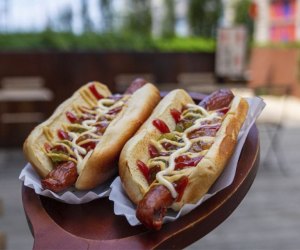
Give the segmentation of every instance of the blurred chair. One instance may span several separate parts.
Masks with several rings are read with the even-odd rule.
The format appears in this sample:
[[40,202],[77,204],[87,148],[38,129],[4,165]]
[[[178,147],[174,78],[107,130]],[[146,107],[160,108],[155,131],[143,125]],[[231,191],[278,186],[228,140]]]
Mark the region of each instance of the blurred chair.
[[0,232],[0,249],[2,250],[6,249],[6,237],[4,233]]
[[122,93],[124,92],[131,83],[131,82],[137,78],[142,78],[149,82],[156,84],[155,83],[155,78],[153,74],[149,73],[142,73],[140,74],[136,73],[134,74],[120,74],[115,77],[116,89],[117,92]]
[[254,95],[253,90],[245,85],[245,83],[217,83],[213,72],[203,72],[199,73],[182,73],[178,75],[179,88],[180,87],[186,89],[189,91],[194,92],[209,94],[218,89],[224,88],[228,88],[229,89],[235,94],[245,97],[251,97]]
[[52,91],[45,87],[43,79],[39,77],[6,77],[1,79],[0,86],[0,139],[0,146],[16,146],[16,144],[21,144],[25,136],[29,133],[33,126],[39,123],[45,119],[45,112],[47,109],[46,104],[53,99],[53,95]]
[[214,91],[217,87],[215,83],[215,79],[214,74],[213,72],[184,72],[179,74],[178,73],[177,79],[180,88],[183,88],[189,91],[195,92],[206,93],[210,93]]
[[268,137],[269,144],[267,148],[265,148],[265,156],[260,163],[264,166],[268,166],[270,161],[273,159],[275,159],[281,172],[286,176],[287,172],[284,166],[286,163],[285,158],[284,151],[281,146],[283,127],[285,117],[287,102],[287,98],[290,93],[290,87],[287,85],[268,85],[264,86],[261,86],[254,89],[256,95],[260,96],[268,100],[272,101],[274,107],[269,107],[268,102],[266,108],[266,109],[270,108],[277,113],[270,113],[266,116],[259,120],[260,131],[266,134],[267,139]]
[[[6,249],[6,235],[2,232],[0,230],[0,249],[3,250],[1,249]],[[0,200],[0,217],[2,217],[3,213],[3,203],[1,199]]]

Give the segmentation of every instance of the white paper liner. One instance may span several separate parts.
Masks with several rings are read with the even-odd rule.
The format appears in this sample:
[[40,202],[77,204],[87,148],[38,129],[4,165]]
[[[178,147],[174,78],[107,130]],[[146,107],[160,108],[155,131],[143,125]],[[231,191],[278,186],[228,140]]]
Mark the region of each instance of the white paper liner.
[[[237,165],[241,151],[250,129],[262,111],[265,106],[264,102],[261,98],[257,97],[253,97],[251,98],[246,98],[249,104],[249,110],[245,121],[241,129],[239,134],[238,141],[235,151],[228,164],[218,179],[210,189],[208,193],[204,196],[195,204],[186,204],[182,207],[180,211],[176,212],[170,209],[169,209],[167,214],[164,218],[163,223],[173,221],[182,216],[186,214],[198,206],[203,202],[214,195],[218,192],[227,187],[233,182],[235,175]],[[114,213],[117,215],[121,215],[125,216],[129,224],[133,226],[141,224],[135,215],[136,211],[136,206],[130,201],[122,187],[120,177],[117,177],[111,185],[111,191],[109,197],[110,200],[114,202]]]
[[110,190],[109,184],[110,186],[111,180],[99,186],[94,189],[87,191],[79,191],[74,188],[70,188],[65,191],[58,193],[53,192],[49,190],[44,190],[41,185],[41,180],[39,176],[30,164],[28,163],[23,169],[20,174],[19,179],[23,181],[25,186],[29,187],[35,190],[35,193],[41,195],[52,198],[65,203],[74,204],[81,204],[86,203],[99,198],[109,196]]

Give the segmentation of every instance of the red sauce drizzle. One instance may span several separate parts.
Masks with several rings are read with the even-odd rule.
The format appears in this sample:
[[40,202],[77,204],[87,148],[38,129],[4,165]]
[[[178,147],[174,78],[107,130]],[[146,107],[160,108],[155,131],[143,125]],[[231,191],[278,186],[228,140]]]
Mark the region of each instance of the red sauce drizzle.
[[154,158],[159,156],[160,155],[159,152],[156,147],[150,144],[148,147],[148,151],[151,158]]
[[181,199],[183,195],[184,191],[188,184],[188,177],[184,176],[182,177],[178,180],[173,183],[175,189],[178,194],[178,197],[176,198],[176,202],[179,202]]
[[199,156],[194,158],[190,158],[190,157],[186,155],[184,155],[177,157],[175,160],[175,170],[179,170],[183,169],[187,167],[194,167],[200,162],[203,157],[204,156]]
[[118,107],[112,109],[107,112],[107,114],[111,115],[114,114],[115,114],[121,111],[122,110],[122,106],[118,106]]
[[64,140],[69,140],[69,135],[64,130],[60,129],[58,129],[57,134],[59,138],[59,139]]
[[44,147],[47,153],[49,153],[51,150],[51,145],[50,144],[46,142],[44,145]]
[[80,146],[84,148],[88,151],[93,150],[96,146],[97,143],[93,141],[89,141],[91,142],[88,142],[84,144],[83,144]]
[[78,122],[78,120],[77,116],[72,113],[73,112],[67,111],[66,114],[67,119],[72,123],[74,123]]
[[170,110],[170,112],[173,118],[176,123],[177,124],[181,119],[181,112],[178,111],[178,110],[174,108]]
[[217,112],[225,115],[226,113],[227,115],[227,111],[228,112],[230,108],[229,107],[226,107],[222,108],[218,110],[217,111]]
[[150,144],[148,147],[148,152],[150,156],[150,158],[154,158],[160,156],[171,156],[169,155],[173,152],[159,152],[156,147]]
[[149,169],[145,163],[139,160],[138,159],[136,163],[139,169],[142,173],[148,182],[149,179],[149,175],[150,173]]
[[61,145],[56,145],[50,149],[52,150],[50,151],[54,151],[68,153],[68,151],[66,147]]
[[96,98],[98,100],[102,99],[103,98],[105,97],[100,94],[99,93],[96,88],[94,84],[92,85],[91,86],[90,84],[89,89]]
[[165,150],[169,151],[172,150],[177,150],[179,147],[178,146],[168,142],[165,142],[161,143],[161,144]]
[[168,127],[165,122],[159,119],[156,119],[152,121],[152,124],[162,133],[170,133],[170,129]]
[[107,121],[102,121],[101,123],[96,125],[97,131],[96,130],[97,134],[98,134],[102,135],[105,131],[109,124]]

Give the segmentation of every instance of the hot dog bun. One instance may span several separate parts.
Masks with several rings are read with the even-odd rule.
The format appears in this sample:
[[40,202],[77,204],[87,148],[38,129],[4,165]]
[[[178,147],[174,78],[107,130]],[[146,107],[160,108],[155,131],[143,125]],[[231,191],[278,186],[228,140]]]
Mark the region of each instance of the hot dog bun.
[[196,203],[201,197],[207,193],[209,189],[218,178],[226,166],[229,160],[234,152],[240,129],[247,115],[248,108],[248,104],[246,100],[239,97],[235,97],[232,102],[231,107],[222,123],[222,124],[216,135],[216,139],[202,160],[198,164],[195,169],[191,168],[188,176],[189,180],[189,184],[184,193],[180,202],[175,202],[172,207],[175,210],[179,210],[184,204],[191,203]]
[[124,189],[131,200],[136,204],[140,201],[148,190],[149,186],[143,175],[138,168],[136,162],[139,159],[145,162],[149,159],[148,146],[152,139],[156,140],[162,134],[152,125],[152,121],[157,118],[163,119],[170,128],[175,128],[175,123],[173,119],[169,114],[169,109],[176,108],[178,109],[189,103],[194,103],[191,97],[182,89],[172,91],[160,101],[149,118],[138,131],[125,145],[121,153],[119,160],[119,173]]
[[[216,134],[214,141],[201,160],[195,167],[190,167],[175,171],[170,175],[165,177],[168,181],[173,182],[184,176],[188,178],[188,183],[180,200],[173,202],[172,207],[175,210],[179,210],[184,204],[191,203],[196,203],[208,190],[220,175],[234,151],[239,131],[246,117],[248,109],[248,103],[242,98],[235,96],[231,103],[229,110],[222,121],[221,126]],[[136,204],[140,202],[153,184],[149,185],[148,181],[138,167],[136,162],[139,160],[145,163],[151,158],[149,152],[148,145],[159,139],[162,133],[153,125],[153,119],[159,119],[164,121],[171,131],[175,131],[176,123],[169,111],[174,108],[180,110],[188,104],[195,104],[190,96],[183,90],[174,90],[162,99],[146,122],[132,138],[125,145],[121,153],[119,163],[119,172],[123,186],[130,199]]]
[[[122,148],[128,139],[132,136],[148,117],[160,99],[160,93],[154,85],[148,83],[136,91],[126,99],[121,110],[109,124],[91,154],[87,153],[81,164],[77,164],[77,171],[79,175],[75,185],[77,189],[84,190],[93,188],[102,183],[111,177],[117,172],[112,163],[117,159]],[[94,108],[97,104],[97,100],[89,88],[93,85],[99,95],[105,98],[111,96],[111,93],[105,85],[98,82],[92,82],[85,85],[78,90],[68,99],[61,104],[55,111],[52,116],[33,130],[26,140],[23,147],[26,158],[33,166],[41,178],[45,178],[53,168],[53,163],[45,152],[45,143],[52,143],[59,140],[57,131],[63,127],[70,125],[70,122],[66,116],[66,112],[76,112],[76,106]]]

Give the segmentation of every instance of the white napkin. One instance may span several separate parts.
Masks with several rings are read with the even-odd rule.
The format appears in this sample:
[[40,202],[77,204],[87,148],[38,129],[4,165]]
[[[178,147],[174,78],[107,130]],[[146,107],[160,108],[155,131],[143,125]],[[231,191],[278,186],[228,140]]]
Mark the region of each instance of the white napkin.
[[23,181],[25,186],[29,187],[35,190],[35,193],[52,198],[65,203],[74,204],[79,204],[86,203],[99,198],[109,196],[110,190],[109,184],[110,186],[111,180],[99,186],[94,189],[87,191],[81,191],[77,190],[73,187],[68,189],[65,191],[58,193],[53,192],[49,190],[44,190],[41,185],[41,179],[31,165],[28,163],[21,172],[19,179]]

